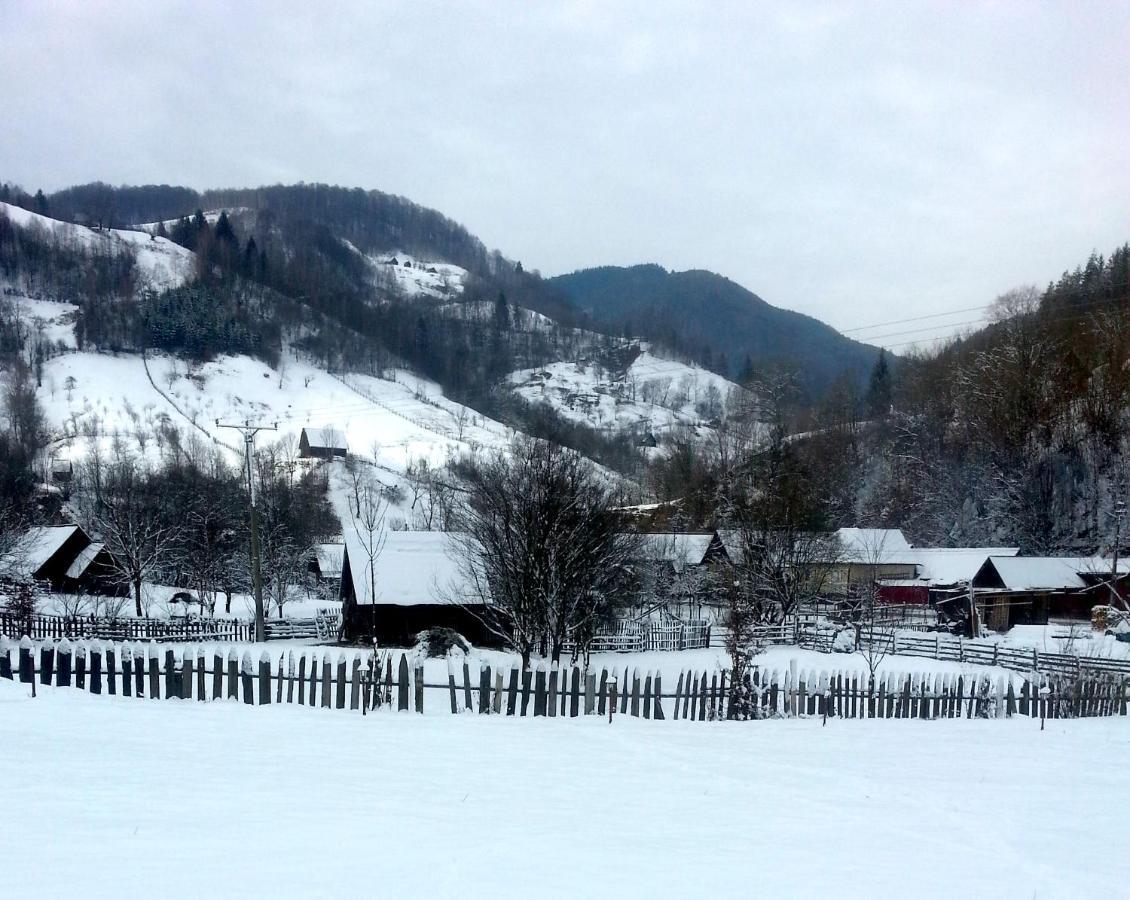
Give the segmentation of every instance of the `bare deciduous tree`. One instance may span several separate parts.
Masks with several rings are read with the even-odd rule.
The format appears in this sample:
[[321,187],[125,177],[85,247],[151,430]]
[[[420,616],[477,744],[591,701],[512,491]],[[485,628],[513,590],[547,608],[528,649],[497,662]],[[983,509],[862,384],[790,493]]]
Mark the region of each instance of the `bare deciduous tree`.
[[456,513],[456,528],[452,535],[468,597],[451,598],[479,615],[485,626],[520,654],[525,666],[537,649],[559,660],[566,641],[584,642],[615,607],[620,589],[631,576],[639,540],[621,532],[612,491],[585,458],[560,446],[520,437],[508,452],[500,451],[484,459],[466,459],[456,466],[467,492]]

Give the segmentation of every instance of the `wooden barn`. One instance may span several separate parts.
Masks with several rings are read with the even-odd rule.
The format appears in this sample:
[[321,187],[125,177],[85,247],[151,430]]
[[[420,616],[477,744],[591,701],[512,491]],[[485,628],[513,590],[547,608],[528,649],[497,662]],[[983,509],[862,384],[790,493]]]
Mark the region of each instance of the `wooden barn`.
[[932,606],[954,600],[959,603],[966,602],[970,583],[989,556],[1014,557],[1020,552],[1018,547],[982,547],[978,548],[913,548],[911,556],[916,564],[916,572],[913,578],[879,579],[878,595],[881,602],[892,604]]
[[299,451],[301,456],[305,458],[329,459],[346,457],[348,453],[346,441],[342,433],[332,428],[320,428],[308,427],[302,429],[299,441]]
[[1008,557],[990,556],[978,570],[972,581],[978,611],[983,624],[999,632],[1021,624],[1046,624],[1051,620],[1089,621],[1093,606],[1110,604],[1115,594],[1125,600],[1130,596],[1128,581],[1130,563],[1121,560],[1115,575],[1111,560],[1100,557]]
[[79,525],[39,526],[29,530],[21,544],[19,555],[12,566],[18,573],[46,584],[56,593],[89,594],[124,596],[129,592],[114,576],[113,561],[109,552],[102,543],[93,541]]
[[[341,593],[344,638],[350,641],[368,641],[375,636],[380,646],[413,646],[419,632],[432,627],[451,627],[476,645],[493,647],[499,643],[497,636],[489,633],[475,611],[486,611],[463,582],[457,555],[447,534],[442,532],[387,532],[383,547],[373,564],[375,578],[370,576],[370,562],[361,540],[347,529],[342,560]],[[458,602],[459,597],[467,598],[466,604]]]

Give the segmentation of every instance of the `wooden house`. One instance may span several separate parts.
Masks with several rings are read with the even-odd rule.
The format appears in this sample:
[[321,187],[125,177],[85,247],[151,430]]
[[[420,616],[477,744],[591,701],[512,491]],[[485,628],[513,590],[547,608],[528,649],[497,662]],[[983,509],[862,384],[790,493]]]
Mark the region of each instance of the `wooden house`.
[[128,592],[125,585],[114,577],[113,559],[103,543],[96,542],[78,525],[36,527],[29,530],[20,544],[18,554],[9,562],[14,573],[46,584],[55,593],[74,593],[125,596]]
[[483,626],[481,615],[486,612],[480,598],[465,583],[456,549],[448,534],[441,532],[387,532],[383,548],[371,563],[361,540],[347,528],[342,558],[341,593],[344,638],[350,641],[367,641],[375,637],[381,646],[413,646],[419,632],[432,627],[450,627],[475,644],[493,646],[500,641]]
[[933,606],[955,600],[959,602],[968,595],[969,584],[989,556],[1011,557],[1019,554],[1019,547],[982,547],[978,548],[913,548],[911,556],[916,566],[915,576],[908,578],[883,578],[879,580],[878,595],[881,602],[890,604]]
[[299,441],[299,451],[301,456],[305,458],[330,459],[346,457],[348,452],[344,436],[334,428],[321,428],[307,427],[302,429]]
[[980,620],[989,628],[1000,631],[1022,624],[1046,624],[1051,620],[1090,620],[1092,607],[1106,605],[1116,596],[1126,600],[1130,595],[1130,563],[1121,560],[1115,574],[1111,560],[1099,557],[1013,557],[989,556],[971,581]]

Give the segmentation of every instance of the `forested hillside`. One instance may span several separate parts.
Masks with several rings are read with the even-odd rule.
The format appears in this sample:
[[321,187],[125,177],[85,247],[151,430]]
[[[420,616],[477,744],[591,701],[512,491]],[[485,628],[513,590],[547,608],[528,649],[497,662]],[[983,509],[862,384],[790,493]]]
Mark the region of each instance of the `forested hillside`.
[[[725,513],[736,488],[752,473],[754,484],[787,500],[788,521],[820,529],[856,525],[900,527],[919,546],[1020,546],[1025,553],[1109,551],[1117,539],[1125,551],[1127,526],[1119,529],[1116,512],[1130,481],[1130,244],[1105,257],[1096,255],[1046,288],[1022,287],[1000,296],[987,310],[991,324],[934,352],[911,354],[893,370],[877,363],[865,392],[841,382],[821,404],[802,415],[804,434],[790,436],[798,410],[787,380],[762,385],[763,411],[773,425],[768,442],[751,457],[726,446],[679,441],[652,467],[652,483],[660,499],[687,497],[682,506],[704,521]],[[723,434],[745,447],[740,431],[723,429]]]
[[649,338],[684,353],[701,364],[731,378],[748,380],[751,375],[771,368],[791,372],[809,399],[818,399],[842,376],[861,386],[876,357],[878,350],[847,338],[810,316],[771,306],[755,294],[724,277],[707,271],[670,272],[657,265],[641,265],[626,268],[610,266],[588,269],[553,278],[550,282],[603,328]]

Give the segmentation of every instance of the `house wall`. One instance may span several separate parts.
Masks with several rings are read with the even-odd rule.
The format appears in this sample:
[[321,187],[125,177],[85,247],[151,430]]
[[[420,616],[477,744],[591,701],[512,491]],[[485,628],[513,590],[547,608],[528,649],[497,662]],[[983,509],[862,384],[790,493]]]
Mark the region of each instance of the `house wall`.
[[414,645],[419,632],[435,627],[451,628],[467,639],[472,645],[486,647],[501,647],[502,641],[488,631],[475,613],[484,614],[485,607],[466,608],[448,604],[424,604],[405,606],[388,604],[366,605],[343,604],[343,630],[346,641],[369,642],[375,636],[379,646],[409,647]]

